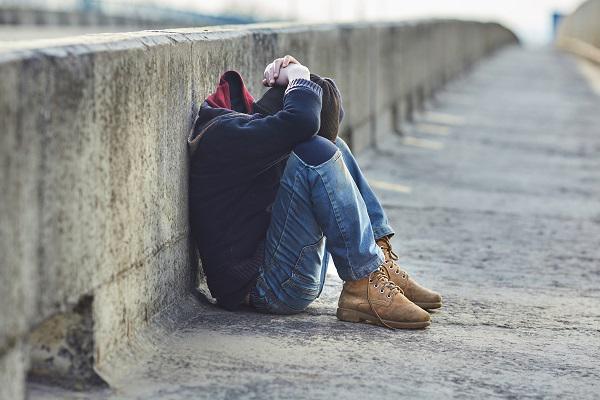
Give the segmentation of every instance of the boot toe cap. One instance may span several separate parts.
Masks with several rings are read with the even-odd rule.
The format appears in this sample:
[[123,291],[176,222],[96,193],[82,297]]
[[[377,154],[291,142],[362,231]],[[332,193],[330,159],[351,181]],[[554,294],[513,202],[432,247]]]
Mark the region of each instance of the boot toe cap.
[[427,290],[427,291],[422,292],[418,299],[413,300],[415,304],[424,309],[431,309],[440,308],[443,302],[441,295],[435,292]]
[[417,305],[411,302],[409,304],[407,299],[407,304],[401,309],[397,318],[405,321],[406,322],[426,322],[430,321],[430,317],[429,313]]

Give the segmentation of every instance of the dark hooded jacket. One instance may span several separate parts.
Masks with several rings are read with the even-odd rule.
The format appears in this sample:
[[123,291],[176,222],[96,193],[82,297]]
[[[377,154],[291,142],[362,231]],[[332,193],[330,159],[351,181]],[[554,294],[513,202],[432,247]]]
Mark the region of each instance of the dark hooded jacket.
[[233,309],[239,306],[257,278],[259,269],[264,257],[264,241],[270,220],[270,211],[276,195],[283,168],[294,146],[312,137],[319,130],[322,88],[308,80],[298,79],[289,84],[284,97],[283,109],[272,116],[252,114],[253,100],[237,71],[228,71],[221,78],[217,91],[206,99],[199,111],[188,140],[191,157],[190,176],[190,215],[192,231],[211,293],[224,308]]

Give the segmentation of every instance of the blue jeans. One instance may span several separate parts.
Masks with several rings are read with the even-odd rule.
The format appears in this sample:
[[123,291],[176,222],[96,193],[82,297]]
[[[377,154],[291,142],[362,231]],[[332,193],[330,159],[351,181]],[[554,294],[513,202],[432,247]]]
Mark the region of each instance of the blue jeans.
[[270,225],[266,236],[264,262],[256,284],[250,292],[250,304],[260,311],[279,314],[294,314],[302,311],[320,295],[324,284],[330,253],[340,278],[345,281],[362,279],[377,269],[384,262],[384,255],[374,240],[394,233],[379,201],[369,186],[347,144],[339,137],[336,142],[338,149],[332,158],[317,166],[308,165],[292,152],[286,165],[273,207]]

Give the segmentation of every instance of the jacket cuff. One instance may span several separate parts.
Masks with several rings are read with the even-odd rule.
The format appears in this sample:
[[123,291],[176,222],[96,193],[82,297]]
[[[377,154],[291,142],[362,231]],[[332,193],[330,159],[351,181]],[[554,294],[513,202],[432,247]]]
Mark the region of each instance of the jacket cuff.
[[316,94],[320,97],[322,96],[322,88],[317,84],[309,80],[298,78],[293,80],[289,83],[285,92],[285,95],[294,90],[302,88],[308,89]]

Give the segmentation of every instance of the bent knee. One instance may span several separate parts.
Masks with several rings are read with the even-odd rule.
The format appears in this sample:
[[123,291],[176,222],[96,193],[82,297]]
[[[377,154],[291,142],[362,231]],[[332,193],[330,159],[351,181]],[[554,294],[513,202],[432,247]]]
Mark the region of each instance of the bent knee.
[[314,136],[309,139],[297,145],[293,150],[296,155],[305,163],[311,166],[317,166],[329,160],[334,156],[338,149],[338,148],[334,143],[327,139],[320,136]]

